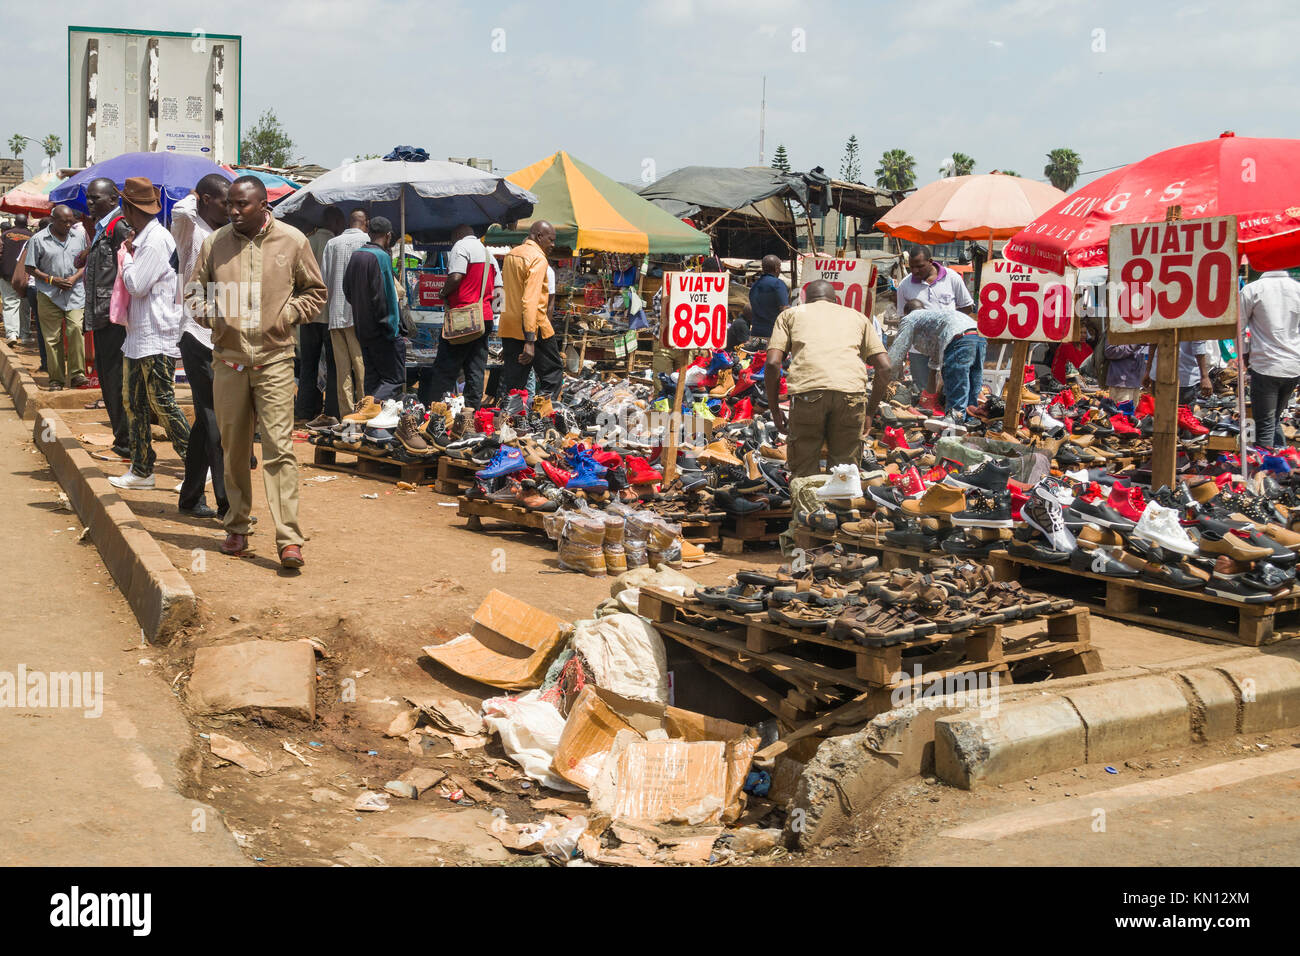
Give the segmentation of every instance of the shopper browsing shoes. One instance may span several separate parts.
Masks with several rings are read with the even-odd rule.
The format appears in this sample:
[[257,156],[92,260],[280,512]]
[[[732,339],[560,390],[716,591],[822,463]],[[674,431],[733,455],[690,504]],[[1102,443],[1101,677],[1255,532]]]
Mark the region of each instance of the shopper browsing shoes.
[[[827,451],[827,467],[860,462],[863,436],[888,384],[891,368],[885,349],[868,316],[837,304],[833,285],[818,279],[805,287],[805,303],[788,309],[778,315],[768,345],[764,383],[775,426],[788,435],[787,462],[791,477],[805,477],[822,473],[821,462],[823,445]],[[786,376],[790,405],[788,417],[780,405],[781,368],[788,353],[791,362]],[[867,397],[867,364],[876,370],[869,404]]]
[[84,257],[84,328],[93,335],[94,359],[104,404],[113,434],[112,452],[122,458],[130,458],[127,416],[123,396],[123,348],[126,338],[126,326],[110,321],[110,307],[113,288],[118,275],[118,251],[132,235],[132,228],[120,205],[119,190],[111,179],[97,178],[87,185],[86,197],[88,210],[93,224],[93,236]]
[[130,298],[127,321],[127,333],[122,348],[125,368],[123,390],[131,456],[131,469],[123,475],[109,478],[115,487],[151,489],[155,484],[153,472],[156,458],[151,439],[151,413],[157,416],[179,457],[186,458],[191,427],[175,401],[174,378],[183,309],[177,299],[178,276],[172,265],[176,247],[172,237],[156,218],[161,211],[159,192],[147,178],[129,178],[125,182],[122,198],[123,211],[136,235],[124,244],[119,274]]
[[393,238],[392,224],[386,217],[376,217],[369,222],[369,241],[352,254],[344,271],[343,286],[344,295],[353,312],[355,333],[362,351],[365,378],[364,391],[378,403],[400,396],[405,386],[405,361],[401,350],[399,308],[390,252]]
[[198,322],[213,331],[214,373],[214,403],[225,455],[225,474],[230,506],[223,521],[228,534],[221,551],[236,555],[246,550],[250,527],[252,489],[249,457],[256,422],[262,441],[262,472],[281,565],[291,568],[301,567],[303,538],[298,521],[299,472],[292,442],[294,391],[292,326],[317,315],[326,301],[325,286],[305,235],[271,216],[264,185],[253,176],[241,176],[229,186],[229,222],[205,240],[186,295],[187,306]]
[[931,371],[940,370],[945,394],[945,414],[955,423],[966,421],[968,407],[977,401],[982,386],[984,359],[988,342],[978,333],[975,320],[962,313],[927,309],[924,302],[914,299],[907,302],[895,336],[890,345],[889,356],[892,367],[900,368],[910,349],[924,356]]
[[539,221],[533,224],[525,241],[507,254],[503,263],[504,307],[499,327],[499,334],[503,344],[501,380],[498,391],[503,400],[511,391],[525,389],[530,365],[536,371],[538,394],[548,398],[556,397],[562,383],[564,367],[558,341],[548,315],[548,296],[546,284],[547,258],[554,246],[556,237],[555,229],[549,222]]

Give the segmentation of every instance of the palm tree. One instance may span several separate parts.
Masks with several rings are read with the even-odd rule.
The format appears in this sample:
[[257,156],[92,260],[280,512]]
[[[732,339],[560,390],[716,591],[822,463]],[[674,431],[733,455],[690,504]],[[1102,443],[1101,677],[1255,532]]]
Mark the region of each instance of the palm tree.
[[902,149],[890,149],[883,154],[879,166],[875,171],[876,183],[878,187],[894,191],[900,191],[913,188],[915,180],[915,159]]
[[1010,170],[1004,169],[1002,170],[995,170],[993,171],[1004,175],[1020,177],[1020,173]]
[[13,134],[8,141],[8,147],[15,159],[20,157],[25,148],[26,138],[20,134]]
[[1067,192],[1072,189],[1078,177],[1081,164],[1081,158],[1075,151],[1065,148],[1057,148],[1052,150],[1047,154],[1048,162],[1043,171],[1053,186]]
[[976,160],[964,153],[954,152],[948,161],[940,168],[939,173],[944,176],[966,176],[972,173]]
[[41,146],[47,157],[47,167],[48,171],[53,172],[55,168],[55,158],[59,155],[62,150],[62,145],[61,138],[54,134],[48,134],[41,142]]

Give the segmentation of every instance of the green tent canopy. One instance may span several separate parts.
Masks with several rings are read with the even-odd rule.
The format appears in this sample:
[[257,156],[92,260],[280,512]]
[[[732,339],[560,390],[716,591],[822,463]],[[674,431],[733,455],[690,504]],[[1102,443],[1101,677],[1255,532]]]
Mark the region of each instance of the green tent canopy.
[[620,253],[698,255],[710,253],[710,238],[586,164],[560,151],[507,177],[509,181],[533,193],[538,199],[531,218],[520,221],[515,231],[492,226],[486,240],[495,245],[518,244],[524,240],[533,221],[548,220],[556,229],[558,246],[580,251],[599,251]]

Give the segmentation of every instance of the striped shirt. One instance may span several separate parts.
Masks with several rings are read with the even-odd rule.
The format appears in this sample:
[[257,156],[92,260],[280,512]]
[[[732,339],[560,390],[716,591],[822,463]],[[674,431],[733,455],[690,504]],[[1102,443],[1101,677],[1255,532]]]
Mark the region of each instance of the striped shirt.
[[328,296],[327,310],[330,329],[342,329],[354,326],[353,312],[343,293],[343,277],[352,254],[370,240],[368,234],[361,229],[349,228],[326,243],[321,256],[320,265]]
[[891,364],[896,368],[902,368],[908,350],[927,356],[930,369],[941,369],[944,352],[953,339],[977,327],[975,320],[960,312],[917,310],[900,318],[898,330],[888,350]]

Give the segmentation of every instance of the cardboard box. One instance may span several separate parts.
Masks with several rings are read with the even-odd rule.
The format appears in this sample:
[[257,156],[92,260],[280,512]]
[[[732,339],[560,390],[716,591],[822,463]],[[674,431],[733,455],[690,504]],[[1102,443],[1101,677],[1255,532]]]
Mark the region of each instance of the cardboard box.
[[[709,796],[718,798],[717,812],[708,815],[712,821],[737,819],[742,809],[741,791],[760,738],[743,725],[671,707],[629,700],[588,684],[574,702],[553,760],[552,770],[564,780],[590,791],[605,769],[614,788],[612,814],[652,822],[668,822],[674,813],[690,812]],[[614,745],[622,732],[627,743],[620,749]]]
[[540,686],[547,669],[573,628],[572,624],[544,612],[503,592],[493,589],[474,613],[471,630],[443,644],[423,647],[423,651],[434,660],[461,675],[505,690],[526,690]]

